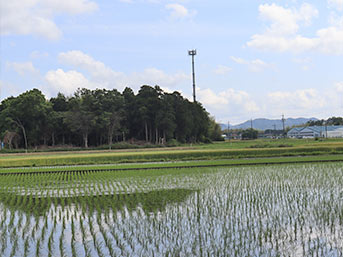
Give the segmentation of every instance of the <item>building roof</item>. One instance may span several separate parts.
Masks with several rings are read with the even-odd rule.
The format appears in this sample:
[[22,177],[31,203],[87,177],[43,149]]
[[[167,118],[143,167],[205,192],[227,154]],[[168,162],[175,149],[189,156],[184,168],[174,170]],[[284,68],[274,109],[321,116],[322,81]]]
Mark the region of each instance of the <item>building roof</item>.
[[300,130],[304,128],[302,127],[296,127],[292,128],[289,132],[288,130],[288,133],[296,133],[300,131],[302,131]]
[[338,126],[332,125],[328,126],[312,126],[296,127],[292,128],[288,133],[290,134],[294,133],[298,133],[312,132],[319,133],[324,132],[326,131],[331,132],[339,130],[339,131],[343,131],[343,126],[341,125],[336,125]]

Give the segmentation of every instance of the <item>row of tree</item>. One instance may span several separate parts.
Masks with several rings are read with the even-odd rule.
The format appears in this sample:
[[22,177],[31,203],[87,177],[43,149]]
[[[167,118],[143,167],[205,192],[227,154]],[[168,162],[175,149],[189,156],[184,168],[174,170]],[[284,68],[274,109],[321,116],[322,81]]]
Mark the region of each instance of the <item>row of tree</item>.
[[102,89],[91,90],[83,88],[76,91],[73,96],[67,97],[60,93],[55,97],[47,100],[43,93],[37,89],[30,90],[16,97],[10,97],[2,101],[0,105],[0,138],[11,147],[37,147],[43,145],[70,145],[87,147],[108,144],[110,148],[113,142],[131,140],[140,140],[155,144],[164,144],[168,141],[173,139],[182,143],[189,142],[202,142],[219,139],[221,135],[220,128],[201,105],[197,102],[193,103],[184,98],[179,92],[167,93],[157,86],[153,87],[144,85],[136,95],[131,88],[127,88],[121,93],[114,89],[110,90]]
[[333,125],[335,126],[339,125],[343,125],[343,118],[341,117],[331,117],[326,120],[323,119],[319,120],[314,120],[308,121],[306,125],[309,126],[322,126],[326,125],[329,126]]

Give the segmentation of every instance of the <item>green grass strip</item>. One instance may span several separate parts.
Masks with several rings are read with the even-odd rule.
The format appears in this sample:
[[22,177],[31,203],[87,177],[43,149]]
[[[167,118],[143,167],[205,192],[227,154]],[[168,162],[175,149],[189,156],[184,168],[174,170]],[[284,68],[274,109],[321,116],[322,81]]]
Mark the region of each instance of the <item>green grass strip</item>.
[[21,167],[71,165],[109,164],[118,163],[152,162],[175,161],[200,160],[238,159],[243,158],[255,158],[272,157],[322,155],[343,154],[343,147],[290,147],[288,148],[247,149],[201,149],[179,150],[138,151],[130,152],[110,152],[80,153],[38,154],[6,155],[0,157],[0,168],[9,167]]
[[183,161],[163,163],[142,163],[128,164],[106,165],[77,166],[53,167],[40,167],[20,168],[0,169],[0,174],[23,173],[34,173],[57,172],[89,171],[99,171],[122,170],[142,170],[155,169],[178,168],[191,168],[214,167],[236,166],[245,165],[258,165],[281,164],[301,163],[322,162],[343,162],[343,155],[321,155],[319,156],[309,156],[287,157],[265,158],[243,159],[218,160],[196,161]]

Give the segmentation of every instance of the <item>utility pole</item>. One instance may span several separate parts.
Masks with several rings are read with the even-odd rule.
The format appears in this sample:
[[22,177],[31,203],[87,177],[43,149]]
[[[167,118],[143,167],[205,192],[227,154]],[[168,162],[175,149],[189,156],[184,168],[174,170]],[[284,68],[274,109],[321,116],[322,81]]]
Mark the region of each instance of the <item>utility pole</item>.
[[251,129],[253,129],[253,120],[251,118]]
[[285,121],[284,114],[282,114],[282,118],[283,128],[283,135],[285,138]]
[[324,122],[325,126],[325,133],[326,131],[325,136],[326,140],[328,136],[328,135],[327,131],[328,133],[327,128],[327,121]]
[[276,139],[276,125],[275,124],[273,125],[274,129],[274,136]]
[[228,120],[227,134],[228,139],[230,140],[230,134],[229,132],[230,128],[230,124]]
[[197,53],[197,51],[195,50],[189,50],[188,53],[191,57],[192,55],[192,69],[193,85],[193,101],[195,104],[196,100],[196,94],[195,90],[196,92],[195,81],[195,74],[194,61],[194,57]]

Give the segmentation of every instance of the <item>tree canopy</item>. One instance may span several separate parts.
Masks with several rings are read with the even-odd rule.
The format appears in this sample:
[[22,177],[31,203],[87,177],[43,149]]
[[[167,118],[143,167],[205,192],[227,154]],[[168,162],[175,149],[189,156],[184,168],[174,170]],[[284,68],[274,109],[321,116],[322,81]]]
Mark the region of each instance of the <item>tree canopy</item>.
[[136,95],[132,89],[127,88],[121,93],[115,89],[111,90],[103,89],[90,90],[85,88],[79,89],[71,96],[66,96],[61,93],[47,100],[42,92],[37,89],[30,90],[16,97],[10,97],[2,101],[0,105],[0,140],[4,138],[15,139],[15,145],[26,149],[43,145],[70,145],[87,147],[105,145],[111,146],[113,142],[132,140],[137,140],[155,144],[164,144],[173,139],[182,143],[191,142],[204,142],[217,139],[219,135],[219,130],[214,121],[199,102],[190,102],[178,92],[169,93],[165,92],[158,86],[152,87],[144,84]]
[[343,118],[341,117],[331,117],[326,120],[323,119],[314,121],[315,120],[308,121],[306,125],[309,126],[315,126],[332,125],[343,125]]
[[250,128],[245,130],[242,133],[242,139],[257,139],[258,137],[258,130],[257,130]]

